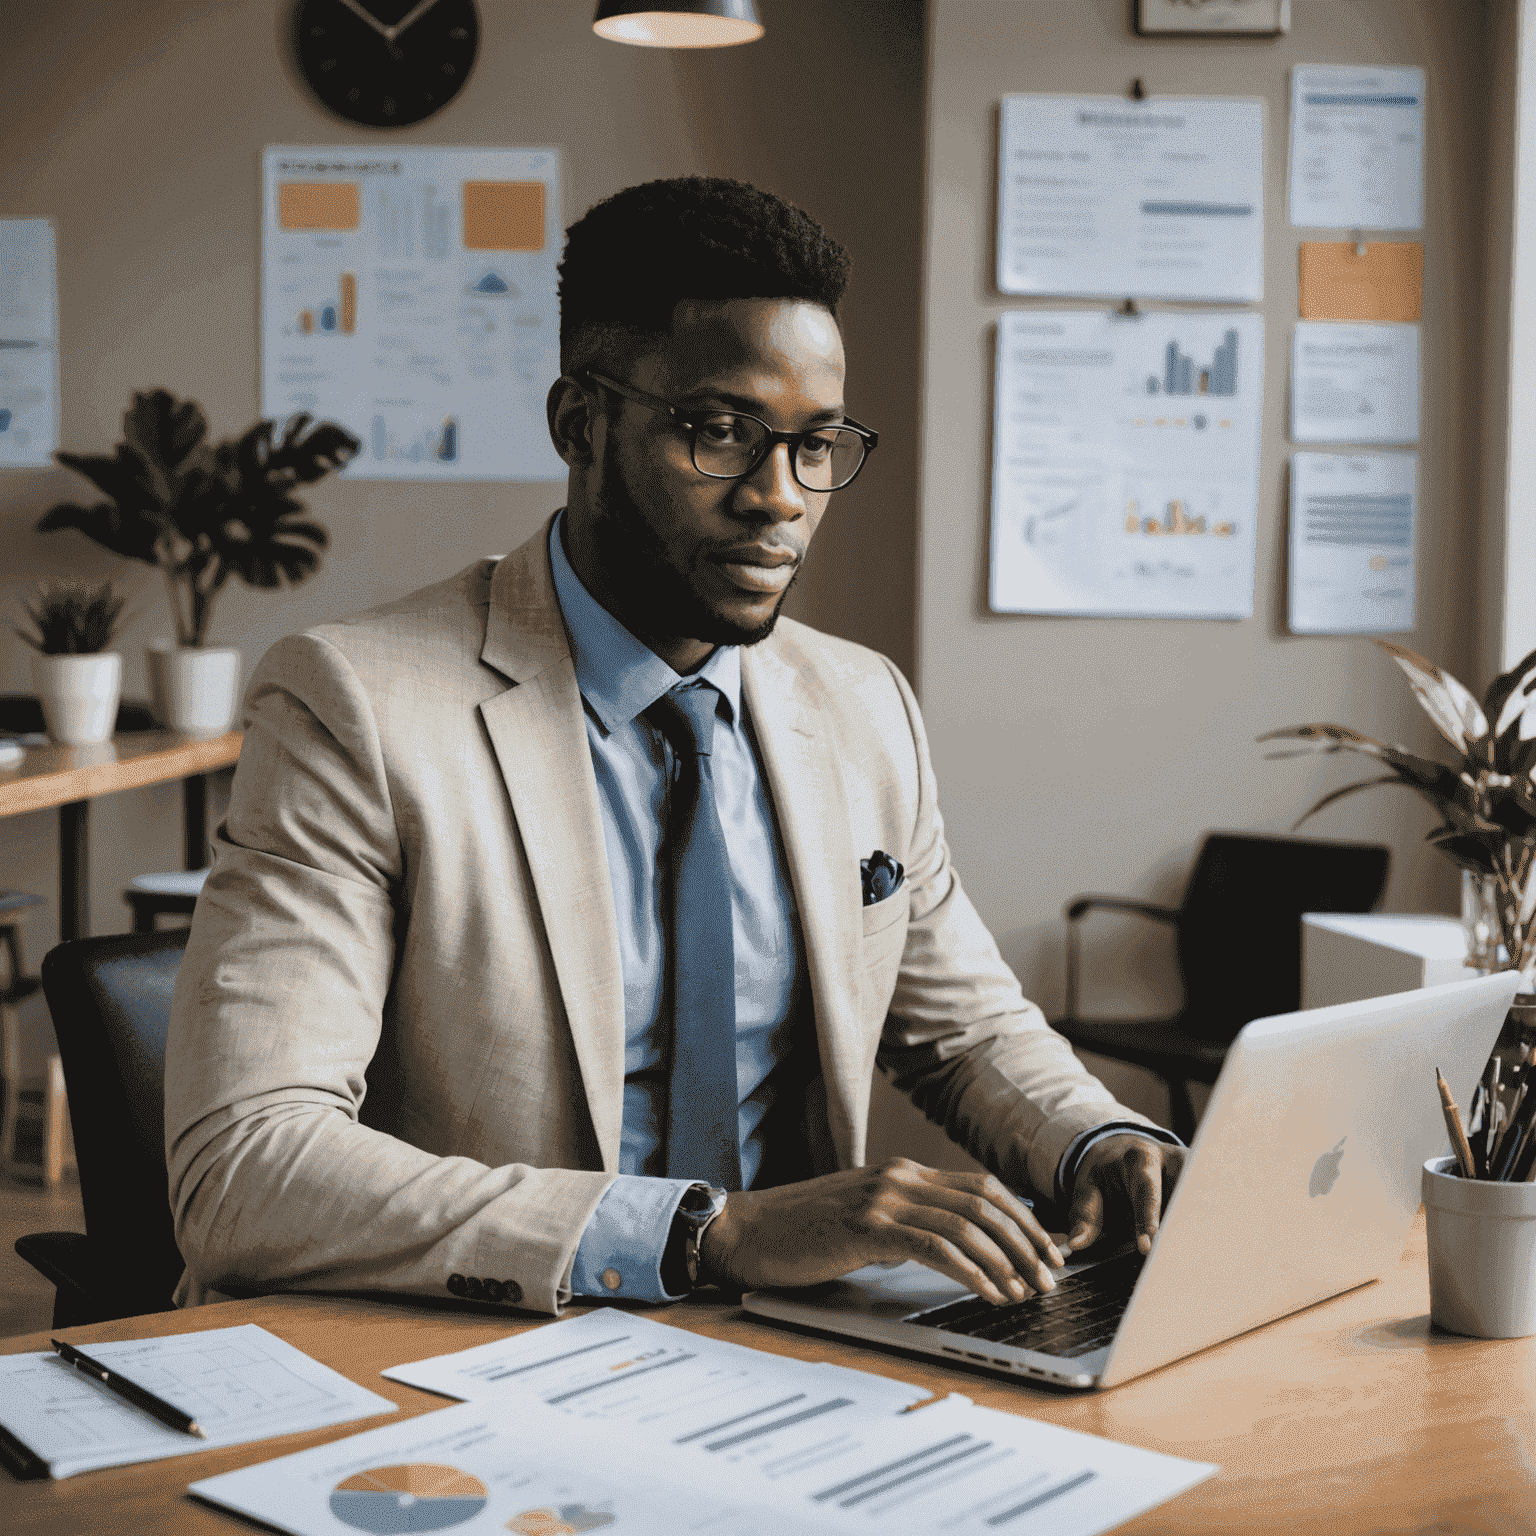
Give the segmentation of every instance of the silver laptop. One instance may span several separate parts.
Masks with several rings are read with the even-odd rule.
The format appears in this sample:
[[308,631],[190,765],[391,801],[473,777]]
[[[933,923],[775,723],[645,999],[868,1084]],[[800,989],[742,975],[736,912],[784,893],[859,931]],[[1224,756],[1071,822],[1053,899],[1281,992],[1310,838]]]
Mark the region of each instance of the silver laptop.
[[1056,1271],[1055,1291],[998,1308],[923,1265],[869,1266],[828,1285],[749,1293],[742,1305],[763,1317],[966,1363],[1001,1374],[1081,1388],[1109,1387],[1379,1277],[1399,1261],[1419,1203],[1421,1165],[1448,1145],[1433,1072],[1441,1067],[1464,1113],[1520,981],[1513,972],[1256,1021],[1243,1028],[1227,1057],[1149,1256],[1142,1258],[1133,1245]]

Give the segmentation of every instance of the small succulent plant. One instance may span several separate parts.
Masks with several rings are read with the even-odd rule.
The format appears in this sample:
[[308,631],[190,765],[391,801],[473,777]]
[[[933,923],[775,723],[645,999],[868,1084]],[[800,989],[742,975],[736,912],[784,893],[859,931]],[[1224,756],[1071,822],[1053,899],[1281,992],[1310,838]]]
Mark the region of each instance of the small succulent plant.
[[23,610],[35,629],[33,634],[17,627],[15,634],[43,655],[97,654],[108,650],[118,628],[125,599],[116,593],[110,580],[95,588],[75,581],[58,581],[40,586],[36,599]]

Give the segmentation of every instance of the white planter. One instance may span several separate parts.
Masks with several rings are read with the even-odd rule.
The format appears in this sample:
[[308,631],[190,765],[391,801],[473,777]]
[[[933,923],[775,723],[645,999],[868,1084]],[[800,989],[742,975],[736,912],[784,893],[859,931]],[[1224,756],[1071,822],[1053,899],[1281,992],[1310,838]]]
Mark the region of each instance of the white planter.
[[113,735],[121,689],[121,654],[114,652],[56,655],[32,654],[32,671],[35,690],[40,699],[49,736],[60,745],[82,745],[106,742]]
[[167,728],[187,735],[219,736],[231,728],[238,700],[241,666],[240,651],[230,648],[210,649],[177,646],[168,641],[156,641],[147,648],[147,660],[152,706],[157,719]]

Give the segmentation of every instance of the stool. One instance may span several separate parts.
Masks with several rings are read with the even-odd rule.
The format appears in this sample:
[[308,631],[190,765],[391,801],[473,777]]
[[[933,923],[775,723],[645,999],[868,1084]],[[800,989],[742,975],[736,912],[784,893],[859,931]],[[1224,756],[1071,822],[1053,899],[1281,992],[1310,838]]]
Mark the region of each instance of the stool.
[[41,903],[42,898],[24,892],[0,891],[0,947],[6,955],[6,974],[0,988],[0,1070],[4,1077],[4,1094],[0,1106],[0,1169],[11,1175],[19,1168],[16,1153],[17,1131],[24,1109],[40,1109],[42,1124],[42,1176],[47,1186],[57,1185],[63,1173],[67,1103],[62,1061],[56,1052],[45,1059],[43,1076],[28,1087],[24,1079],[19,1004],[42,988],[39,978],[25,976],[19,935],[23,911]]
[[161,914],[192,914],[209,870],[205,868],[197,870],[139,875],[133,878],[123,894],[133,913],[133,933],[148,933],[156,930],[156,919]]

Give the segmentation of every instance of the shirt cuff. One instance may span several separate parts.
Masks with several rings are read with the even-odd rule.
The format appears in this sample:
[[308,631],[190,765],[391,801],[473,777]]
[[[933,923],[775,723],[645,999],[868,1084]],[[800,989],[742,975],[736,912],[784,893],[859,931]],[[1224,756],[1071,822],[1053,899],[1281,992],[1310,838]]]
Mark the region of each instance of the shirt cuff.
[[665,1291],[659,1270],[676,1212],[684,1193],[697,1181],[621,1174],[608,1187],[588,1222],[576,1252],[570,1285],[574,1296],[665,1302],[682,1299]]
[[1057,1167],[1055,1198],[1064,1209],[1070,1201],[1078,1168],[1091,1147],[1111,1135],[1134,1134],[1161,1144],[1184,1147],[1183,1141],[1170,1131],[1136,1122],[1111,1122],[1092,1127],[1081,1133],[1069,1143]]

